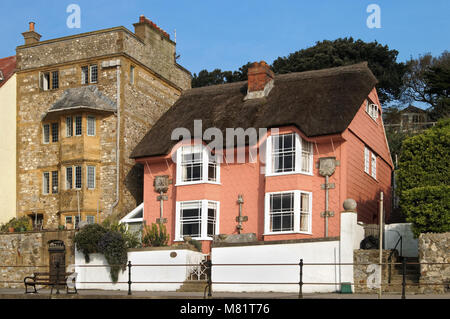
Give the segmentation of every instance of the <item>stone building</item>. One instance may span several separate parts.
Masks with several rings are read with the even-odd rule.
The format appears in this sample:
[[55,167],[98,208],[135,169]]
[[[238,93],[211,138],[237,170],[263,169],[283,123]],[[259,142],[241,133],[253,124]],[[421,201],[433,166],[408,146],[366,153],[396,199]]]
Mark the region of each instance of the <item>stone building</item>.
[[169,35],[142,15],[133,32],[122,26],[44,41],[40,41],[41,35],[36,32],[34,23],[30,23],[30,30],[23,33],[25,44],[17,48],[17,216],[28,215],[39,228],[52,229],[62,225],[71,228],[81,220],[90,223],[103,220],[110,215],[123,216],[142,202],[142,168],[129,158],[131,151],[162,114],[178,99],[182,91],[191,87],[191,74],[176,62],[175,42],[171,40]]

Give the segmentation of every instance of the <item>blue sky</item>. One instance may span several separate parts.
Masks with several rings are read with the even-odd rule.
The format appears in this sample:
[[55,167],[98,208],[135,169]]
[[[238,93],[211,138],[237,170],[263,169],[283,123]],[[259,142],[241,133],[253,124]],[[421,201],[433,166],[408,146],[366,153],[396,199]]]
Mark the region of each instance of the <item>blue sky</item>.
[[[399,51],[398,61],[403,61],[427,52],[437,55],[450,48],[450,20],[448,16],[450,9],[450,0],[419,1],[413,0],[342,0],[338,1],[326,0],[307,1],[299,0],[239,0],[216,1],[212,0],[174,0],[170,1],[154,0],[141,1],[137,0],[118,1],[94,0],[77,0],[5,1],[1,0],[0,5],[1,20],[0,37],[1,41],[0,57],[14,55],[16,46],[23,44],[22,32],[27,30],[29,21],[36,21],[36,31],[40,33],[43,40],[117,26],[124,26],[134,32],[133,25],[142,13],[171,35],[173,40],[175,28],[177,35],[177,51],[181,56],[178,62],[193,73],[197,73],[203,69],[235,70],[247,62],[264,60],[269,63],[279,57],[313,45],[317,41],[351,36],[368,42],[376,40],[382,44]],[[69,4],[78,4],[81,9],[81,29],[69,29],[66,24],[67,16],[66,9]],[[368,4],[377,4],[381,10],[381,28],[368,29],[366,22],[369,15],[366,11]]]

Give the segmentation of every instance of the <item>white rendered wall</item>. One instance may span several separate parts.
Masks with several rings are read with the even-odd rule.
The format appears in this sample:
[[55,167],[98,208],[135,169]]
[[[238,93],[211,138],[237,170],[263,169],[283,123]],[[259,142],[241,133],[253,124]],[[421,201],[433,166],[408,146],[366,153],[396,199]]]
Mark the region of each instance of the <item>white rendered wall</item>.
[[2,176],[0,180],[0,208],[0,224],[5,223],[15,216],[16,218],[16,73],[0,88],[0,99],[1,111],[2,111],[0,119],[0,167],[2,172]]
[[[385,225],[384,240],[385,249],[393,249],[398,241],[400,234],[402,237],[402,256],[407,257],[418,257],[418,239],[414,237],[412,232],[410,223],[397,223],[393,224],[389,224]],[[400,255],[400,243],[396,248]]]
[[[299,292],[299,263],[302,258],[304,263],[336,263],[339,259],[339,241],[321,241],[316,242],[281,244],[276,244],[230,247],[217,247],[212,249],[211,256],[213,264],[212,275],[213,291],[246,292],[262,292],[266,291],[287,292]],[[312,266],[304,265],[303,270],[303,282],[328,283],[335,283],[331,285],[303,285],[303,292],[332,292],[338,290],[339,276],[339,266],[332,265],[322,266]],[[287,266],[221,266],[215,264],[294,264]],[[229,284],[225,282],[252,282],[255,284]],[[256,284],[259,282],[264,284]]]
[[[128,258],[134,266],[132,268],[132,291],[176,291],[188,277],[191,266],[183,266],[187,264],[199,264],[203,257],[202,253],[189,250],[147,250],[143,251],[138,251],[128,252]],[[76,249],[75,256],[75,270],[77,273],[77,289],[123,290],[128,291],[128,268],[123,272],[119,272],[119,276],[118,283],[114,284],[110,280],[109,267],[78,267],[81,266],[108,265],[102,254],[91,254],[89,263],[85,262],[84,255]],[[136,266],[145,264],[162,265],[182,265],[180,266]],[[178,255],[173,258],[169,255],[174,252]],[[139,282],[151,282],[149,283],[137,283]]]
[[[212,247],[211,258],[213,265],[212,273],[213,291],[247,292],[265,292],[269,291],[284,292],[299,292],[300,269],[299,264],[301,258],[305,264],[303,268],[303,280],[304,284],[302,290],[305,293],[341,291],[341,283],[354,283],[353,274],[353,250],[358,249],[361,241],[364,237],[364,230],[362,226],[357,224],[357,212],[341,212],[340,217],[340,241],[320,241],[312,242],[223,247]],[[268,264],[270,265],[241,266],[223,265],[226,264]],[[326,264],[347,263],[350,265],[306,265],[310,263]],[[245,282],[248,284],[228,284],[231,282]],[[269,264],[292,264],[288,266],[274,265]]]

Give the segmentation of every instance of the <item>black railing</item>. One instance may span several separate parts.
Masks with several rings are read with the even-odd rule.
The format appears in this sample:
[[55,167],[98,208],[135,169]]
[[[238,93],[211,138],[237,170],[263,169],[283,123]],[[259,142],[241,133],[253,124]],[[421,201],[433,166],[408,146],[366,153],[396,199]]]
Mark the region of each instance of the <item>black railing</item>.
[[[399,244],[400,244],[400,256],[404,257],[403,256],[402,247],[402,236],[396,231],[399,236],[399,238],[394,247],[390,253],[388,257],[388,283],[391,283],[391,278],[392,274],[391,263],[393,254],[397,251],[396,249]],[[392,230],[390,231],[395,231],[393,230]]]
[[[251,264],[214,264],[209,260],[205,262],[207,277],[204,290],[204,298],[213,297],[213,285],[273,285],[298,285],[298,298],[300,299],[304,297],[303,293],[305,285],[335,285],[343,284],[343,282],[304,282],[305,266],[311,267],[315,267],[314,272],[320,272],[317,267],[320,266],[366,266],[375,264],[382,266],[387,264],[371,263],[305,263],[301,258],[298,263],[283,263]],[[221,282],[212,280],[213,267],[260,267],[263,266],[298,266],[298,281],[285,282],[241,281],[232,282],[228,281]],[[138,284],[183,284],[189,282],[199,282],[198,280],[170,281],[132,281],[132,271],[133,267],[200,267],[200,264],[133,264],[129,260],[126,265],[128,272],[127,281],[119,281],[115,284],[128,284],[128,295],[132,295],[132,286]],[[401,285],[401,298],[405,300],[407,285],[432,286],[432,285],[439,286],[443,285],[448,287],[450,282],[446,281],[438,283],[407,283],[406,277],[407,264],[434,265],[450,265],[450,263],[429,263],[409,262],[404,258],[401,263],[390,263],[386,265],[401,265],[402,273],[402,280],[401,284],[395,283],[396,284],[388,283],[389,284],[380,283],[380,290],[385,286],[392,286]],[[17,265],[12,266],[4,265],[0,265],[0,268],[46,268],[49,266],[39,266]],[[73,265],[73,267],[80,268],[108,268],[113,265]],[[56,294],[59,294],[59,287],[61,283],[60,272],[59,267],[56,267]],[[111,281],[102,281],[98,282],[94,281],[77,281],[76,284],[111,284]],[[0,283],[23,283],[23,281],[0,281]],[[350,282],[345,282],[345,284],[354,286],[358,284]]]

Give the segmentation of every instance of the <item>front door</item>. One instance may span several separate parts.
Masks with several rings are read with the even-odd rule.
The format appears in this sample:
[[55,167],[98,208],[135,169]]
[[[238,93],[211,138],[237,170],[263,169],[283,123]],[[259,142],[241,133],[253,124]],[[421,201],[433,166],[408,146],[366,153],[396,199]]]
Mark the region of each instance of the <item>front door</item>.
[[57,275],[60,279],[61,282],[61,278],[64,278],[63,273],[65,273],[65,246],[63,241],[55,240],[49,242],[49,265],[50,281],[55,284],[57,279]]

